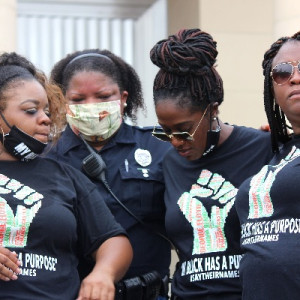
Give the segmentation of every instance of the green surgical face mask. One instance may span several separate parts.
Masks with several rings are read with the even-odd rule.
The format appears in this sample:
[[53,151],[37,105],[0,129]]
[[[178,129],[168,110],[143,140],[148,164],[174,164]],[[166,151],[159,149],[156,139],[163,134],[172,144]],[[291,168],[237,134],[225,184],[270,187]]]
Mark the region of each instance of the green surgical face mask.
[[96,103],[84,104],[73,104],[69,105],[69,109],[73,115],[67,114],[67,120],[73,131],[78,130],[82,135],[85,140],[93,142],[100,142],[105,140],[111,137],[119,128],[122,122],[121,109],[120,104],[120,100],[115,100],[113,101]]

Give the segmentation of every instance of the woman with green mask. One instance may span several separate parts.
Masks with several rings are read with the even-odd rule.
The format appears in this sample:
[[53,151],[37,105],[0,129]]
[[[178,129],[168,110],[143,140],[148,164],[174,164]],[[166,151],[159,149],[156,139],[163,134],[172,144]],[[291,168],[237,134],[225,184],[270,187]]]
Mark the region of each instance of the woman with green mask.
[[[107,194],[106,202],[117,220],[126,230],[133,247],[134,255],[133,262],[124,278],[131,278],[156,270],[163,279],[169,274],[170,254],[170,243],[159,234],[164,233],[164,220],[165,210],[163,198],[164,190],[164,182],[161,167],[162,158],[170,146],[152,137],[152,127],[143,128],[127,124],[123,119],[129,119],[135,124],[137,110],[144,107],[140,80],[133,68],[120,58],[106,50],[93,49],[76,52],[68,55],[56,64],[53,69],[51,75],[52,80],[61,87],[68,103],[67,112],[67,126],[56,146],[50,150],[49,156],[69,164],[81,170],[85,159],[91,153],[107,167],[100,177],[92,178],[97,187],[101,191],[107,187],[111,190],[112,194]],[[97,171],[98,166],[89,171],[93,173]],[[86,261],[84,263],[83,275],[86,270]],[[165,291],[161,291],[161,296],[165,296]]]

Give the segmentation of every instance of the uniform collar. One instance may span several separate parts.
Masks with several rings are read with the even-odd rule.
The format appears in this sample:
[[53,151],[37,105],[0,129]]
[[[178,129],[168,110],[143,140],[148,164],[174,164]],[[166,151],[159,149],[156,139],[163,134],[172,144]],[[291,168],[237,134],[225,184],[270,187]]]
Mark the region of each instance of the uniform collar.
[[[136,142],[134,138],[132,126],[129,125],[123,122],[120,128],[117,133],[109,142],[109,143],[104,146],[102,150],[107,149],[112,147],[116,144],[135,144]],[[75,148],[83,146],[84,144],[80,138],[72,131],[69,125],[67,125],[60,140],[61,147],[63,153],[66,153]]]

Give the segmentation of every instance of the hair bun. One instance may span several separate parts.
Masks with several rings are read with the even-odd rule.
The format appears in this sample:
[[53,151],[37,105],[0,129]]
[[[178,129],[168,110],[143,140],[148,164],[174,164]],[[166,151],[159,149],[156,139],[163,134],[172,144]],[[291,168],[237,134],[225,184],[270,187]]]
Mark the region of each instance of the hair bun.
[[170,35],[168,39],[161,40],[151,49],[150,54],[151,61],[157,66],[166,72],[175,73],[179,75],[184,75],[188,74],[197,75],[202,75],[215,64],[217,55],[216,44],[211,35],[199,29],[183,29],[174,35]]

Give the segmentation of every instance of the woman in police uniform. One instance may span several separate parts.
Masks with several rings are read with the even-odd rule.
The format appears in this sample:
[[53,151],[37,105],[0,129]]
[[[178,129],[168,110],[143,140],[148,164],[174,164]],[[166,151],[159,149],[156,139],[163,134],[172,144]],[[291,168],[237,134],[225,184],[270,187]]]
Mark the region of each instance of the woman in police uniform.
[[[68,102],[68,109],[67,118],[68,124],[59,141],[47,155],[82,170],[82,162],[90,153],[86,143],[91,146],[96,153],[101,156],[106,165],[105,175],[107,183],[116,197],[107,193],[106,202],[117,220],[127,231],[134,251],[134,257],[130,268],[125,277],[130,278],[155,270],[160,274],[162,278],[169,274],[170,255],[170,244],[155,232],[164,233],[164,220],[165,210],[163,198],[164,190],[164,184],[161,166],[162,158],[170,146],[152,137],[152,128],[142,128],[135,126],[131,126],[124,122],[124,118],[128,118],[135,122],[137,109],[144,107],[140,81],[134,69],[118,57],[106,50],[102,51],[97,49],[80,51],[68,55],[54,66],[51,75],[52,80],[60,86]],[[148,226],[143,225],[122,207],[115,198],[119,199],[135,216]],[[101,180],[93,179],[98,188],[103,192],[104,186]]]

